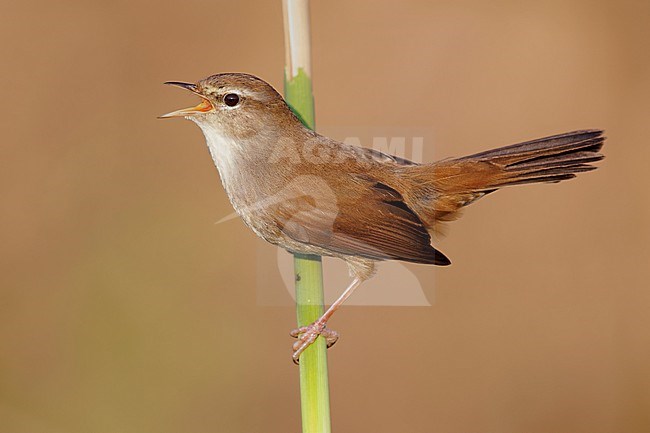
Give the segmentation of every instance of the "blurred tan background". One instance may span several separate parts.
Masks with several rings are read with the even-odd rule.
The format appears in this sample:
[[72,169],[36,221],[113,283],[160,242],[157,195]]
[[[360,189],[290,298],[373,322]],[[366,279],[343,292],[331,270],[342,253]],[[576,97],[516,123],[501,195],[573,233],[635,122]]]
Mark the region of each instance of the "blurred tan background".
[[[425,158],[456,156],[568,130],[597,127],[607,129],[606,158],[599,170],[563,184],[511,188],[473,205],[438,245],[455,263],[446,269],[415,267],[434,306],[426,308],[346,307],[331,322],[343,338],[330,353],[333,426],[337,432],[627,432],[650,432],[649,162],[650,158],[650,2],[635,1],[482,2],[396,1],[353,2],[313,1],[312,20],[317,123],[321,128],[432,127],[436,142],[427,142]],[[298,371],[291,362],[288,332],[296,318],[290,307],[261,307],[256,300],[257,273],[249,258],[260,242],[240,221],[214,225],[231,210],[198,128],[187,121],[158,121],[155,116],[195,101],[181,92],[161,85],[164,80],[197,80],[216,72],[241,71],[259,75],[281,90],[284,58],[280,1],[216,1],[4,2],[0,28],[2,68],[2,147],[0,235],[0,429],[1,433],[299,432]]]

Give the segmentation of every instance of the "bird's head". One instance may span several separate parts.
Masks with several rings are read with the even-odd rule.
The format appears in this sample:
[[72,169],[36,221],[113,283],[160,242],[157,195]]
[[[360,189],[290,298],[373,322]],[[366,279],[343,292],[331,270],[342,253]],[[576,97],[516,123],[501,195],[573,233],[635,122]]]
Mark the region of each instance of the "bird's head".
[[206,135],[213,133],[238,139],[250,138],[254,134],[259,134],[279,126],[285,128],[291,124],[300,123],[291,112],[280,94],[270,85],[264,81],[252,75],[240,73],[225,73],[211,76],[199,81],[195,84],[182,82],[172,81],[165,83],[188,90],[202,99],[198,105],[164,114],[160,118],[184,117],[197,123]]

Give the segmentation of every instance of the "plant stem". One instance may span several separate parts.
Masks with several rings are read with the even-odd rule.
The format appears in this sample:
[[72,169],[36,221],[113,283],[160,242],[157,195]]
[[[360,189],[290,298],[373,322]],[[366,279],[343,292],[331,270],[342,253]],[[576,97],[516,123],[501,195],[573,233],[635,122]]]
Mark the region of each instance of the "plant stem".
[[[326,341],[320,336],[300,357],[300,381],[302,428],[303,433],[327,433],[331,432],[330,419],[329,392]],[[296,279],[296,294],[298,325],[302,326],[307,325],[318,319],[323,312],[322,262],[319,256],[294,255],[294,264]]]
[[[291,108],[307,127],[314,129],[314,105],[311,80],[310,36],[309,23],[309,0],[283,0],[283,14],[284,18],[286,63],[285,68],[285,99]],[[331,431],[326,341],[320,337],[300,356],[300,381],[302,428],[303,433],[327,433]],[[318,319],[323,313],[324,298],[321,257],[317,256],[294,254],[294,260],[296,303],[298,326],[306,326]]]

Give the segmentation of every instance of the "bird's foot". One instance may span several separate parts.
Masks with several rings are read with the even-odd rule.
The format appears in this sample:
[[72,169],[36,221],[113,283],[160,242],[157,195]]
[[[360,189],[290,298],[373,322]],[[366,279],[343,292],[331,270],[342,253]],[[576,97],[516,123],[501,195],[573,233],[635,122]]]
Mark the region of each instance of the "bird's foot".
[[291,336],[298,339],[293,345],[293,353],[292,357],[295,364],[299,364],[299,358],[302,353],[316,340],[319,335],[326,339],[327,348],[331,347],[337,342],[339,335],[336,331],[326,328],[326,322],[318,320],[317,321],[307,326],[305,326],[295,329],[290,332]]

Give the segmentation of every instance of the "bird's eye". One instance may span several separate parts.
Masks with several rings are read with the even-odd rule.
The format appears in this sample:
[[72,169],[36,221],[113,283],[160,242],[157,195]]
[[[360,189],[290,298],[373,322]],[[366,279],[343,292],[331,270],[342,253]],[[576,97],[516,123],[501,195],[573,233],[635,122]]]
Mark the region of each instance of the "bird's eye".
[[236,106],[240,101],[240,96],[234,93],[229,93],[224,96],[224,102],[227,106],[232,107]]

